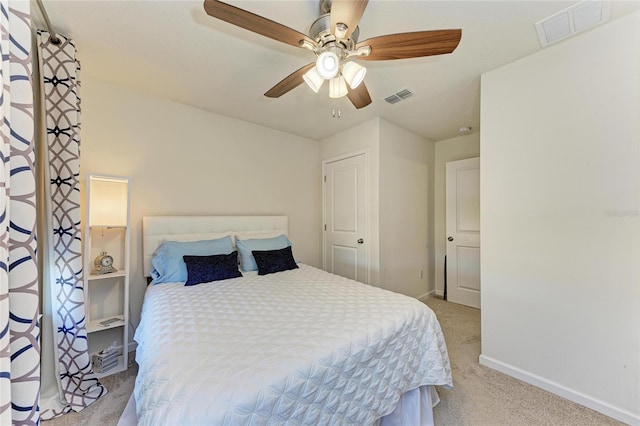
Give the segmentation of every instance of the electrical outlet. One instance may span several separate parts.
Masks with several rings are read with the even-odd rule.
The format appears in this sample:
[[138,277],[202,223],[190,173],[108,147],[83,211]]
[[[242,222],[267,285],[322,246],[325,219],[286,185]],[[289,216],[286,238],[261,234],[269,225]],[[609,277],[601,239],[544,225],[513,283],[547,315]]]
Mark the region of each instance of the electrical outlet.
[[423,279],[423,269],[420,269],[419,272],[419,279]]

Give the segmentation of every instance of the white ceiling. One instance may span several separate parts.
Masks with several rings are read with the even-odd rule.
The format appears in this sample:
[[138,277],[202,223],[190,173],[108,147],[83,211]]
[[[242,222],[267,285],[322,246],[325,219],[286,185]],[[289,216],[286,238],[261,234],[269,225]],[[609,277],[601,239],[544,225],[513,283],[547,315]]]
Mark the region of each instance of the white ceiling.
[[[202,1],[83,1],[43,0],[54,30],[75,39],[84,74],[103,80],[130,87],[210,111],[313,139],[319,140],[379,116],[434,141],[456,137],[459,126],[470,126],[477,131],[480,123],[480,74],[540,50],[534,23],[570,5],[575,1],[393,1],[371,0],[360,23],[360,41],[379,35],[411,31],[462,28],[462,39],[456,51],[449,55],[393,61],[360,61],[369,70],[365,79],[373,104],[357,111],[345,97],[334,101],[328,97],[327,83],[317,95],[304,84],[277,99],[266,98],[262,94],[292,72],[316,59],[312,52],[283,44],[205,15]],[[247,1],[229,0],[233,5],[263,16],[305,33],[318,14],[318,1]],[[413,97],[394,105],[385,104],[383,98],[406,86],[416,92]],[[611,2],[611,18],[615,19],[638,8],[638,2]],[[332,119],[332,108],[341,109],[342,119]],[[38,10],[33,10],[34,22],[42,22]]]

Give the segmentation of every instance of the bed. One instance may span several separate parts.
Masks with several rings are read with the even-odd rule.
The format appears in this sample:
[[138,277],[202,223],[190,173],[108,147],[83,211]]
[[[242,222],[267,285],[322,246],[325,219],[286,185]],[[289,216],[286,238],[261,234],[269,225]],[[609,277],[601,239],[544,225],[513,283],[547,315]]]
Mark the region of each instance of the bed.
[[[302,263],[287,263],[288,269],[262,275],[274,260],[262,254],[295,253],[295,245],[285,237],[288,247],[254,252],[258,271],[241,272],[243,276],[186,286],[184,281],[149,285],[145,294],[140,325],[136,331],[138,374],[128,412],[135,408],[138,425],[185,424],[189,425],[284,424],[306,425],[319,424],[433,424],[432,406],[439,401],[433,385],[452,387],[451,373],[445,342],[435,315],[427,306],[415,299],[343,278]],[[145,276],[154,276],[160,246],[168,241],[197,241],[229,233],[245,267],[246,242],[261,243],[288,235],[287,216],[246,216],[168,217],[143,218],[143,251]],[[185,256],[190,280],[197,272]]]

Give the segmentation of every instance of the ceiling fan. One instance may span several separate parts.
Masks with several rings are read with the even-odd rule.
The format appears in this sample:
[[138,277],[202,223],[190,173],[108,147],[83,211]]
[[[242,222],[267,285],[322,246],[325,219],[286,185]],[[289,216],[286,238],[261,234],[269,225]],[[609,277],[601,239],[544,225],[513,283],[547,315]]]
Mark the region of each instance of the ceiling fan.
[[355,107],[359,109],[372,103],[370,95],[363,81],[367,69],[353,60],[385,60],[404,59],[452,53],[460,43],[461,29],[422,31],[392,34],[374,37],[358,43],[359,30],[358,25],[369,0],[320,0],[320,8],[321,16],[312,23],[308,36],[271,20],[217,0],[204,0],[204,8],[207,14],[211,16],[248,30],[290,45],[307,49],[315,53],[317,57],[316,61],[302,67],[285,78],[265,93],[266,97],[277,98],[305,82],[317,93],[325,80],[329,80],[330,88],[329,93],[331,98],[338,98],[346,95]]

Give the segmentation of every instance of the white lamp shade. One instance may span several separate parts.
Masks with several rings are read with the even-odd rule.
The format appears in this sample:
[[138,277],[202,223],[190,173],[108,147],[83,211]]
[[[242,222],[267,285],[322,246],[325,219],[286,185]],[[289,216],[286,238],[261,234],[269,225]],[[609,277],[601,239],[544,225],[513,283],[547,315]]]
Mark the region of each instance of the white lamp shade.
[[87,207],[89,210],[89,226],[120,227],[127,226],[128,220],[128,213],[129,191],[128,179],[124,178],[97,176],[92,176],[89,176],[89,202]]
[[315,66],[312,68],[303,75],[303,79],[312,90],[317,93],[321,87],[325,80],[318,72]]
[[330,51],[325,51],[320,54],[317,59],[316,64],[317,71],[325,80],[331,79],[338,74],[340,62],[338,56],[334,52]]
[[348,91],[344,77],[340,76],[334,78],[330,80],[330,92],[329,94],[331,98],[339,98],[347,95]]
[[350,61],[343,65],[342,75],[351,88],[354,89],[360,85],[363,81],[366,74],[366,68],[354,62]]

